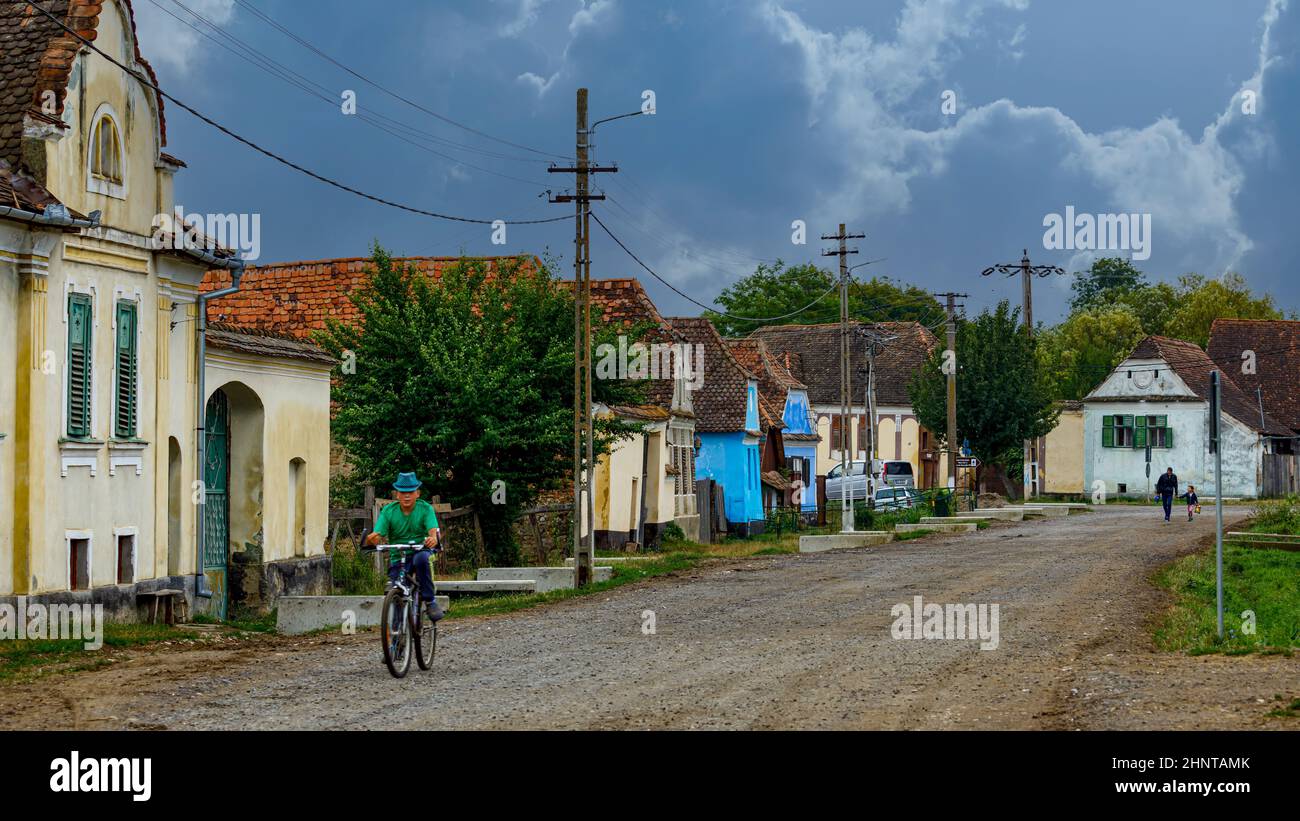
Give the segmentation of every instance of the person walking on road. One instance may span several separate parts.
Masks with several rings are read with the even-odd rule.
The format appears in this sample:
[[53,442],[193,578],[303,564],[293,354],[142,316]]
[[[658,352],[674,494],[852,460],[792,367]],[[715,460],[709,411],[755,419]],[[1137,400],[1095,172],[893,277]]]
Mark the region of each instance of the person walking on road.
[[1173,500],[1177,494],[1178,479],[1172,467],[1168,467],[1166,473],[1160,476],[1157,482],[1155,490],[1162,503],[1164,511],[1164,519],[1167,524],[1170,520]]

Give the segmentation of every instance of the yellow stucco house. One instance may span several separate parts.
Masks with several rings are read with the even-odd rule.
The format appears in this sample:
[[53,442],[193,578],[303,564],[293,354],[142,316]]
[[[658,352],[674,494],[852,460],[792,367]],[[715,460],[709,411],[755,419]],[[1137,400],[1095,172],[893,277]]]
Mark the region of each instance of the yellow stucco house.
[[[239,278],[243,262],[197,230],[174,230],[173,178],[186,164],[166,153],[165,107],[155,91],[106,58],[105,54],[151,80],[154,74],[139,52],[130,3],[53,0],[43,3],[53,20],[23,3],[6,2],[0,21],[0,69],[6,94],[0,95],[0,354],[6,361],[0,369],[0,600],[17,596],[103,603],[112,618],[130,619],[142,612],[147,592],[182,590],[196,610],[225,615],[229,606],[266,607],[280,591],[313,591],[330,580],[324,549],[328,496],[330,359],[316,346],[226,325],[207,328],[200,307],[212,294],[199,293],[204,273],[215,266]],[[207,434],[199,459],[199,406]]]

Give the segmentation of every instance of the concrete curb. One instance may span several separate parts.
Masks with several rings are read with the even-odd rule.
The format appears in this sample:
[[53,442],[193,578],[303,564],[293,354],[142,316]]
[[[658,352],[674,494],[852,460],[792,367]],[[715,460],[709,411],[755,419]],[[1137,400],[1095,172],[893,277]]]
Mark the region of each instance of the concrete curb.
[[[358,628],[378,626],[383,596],[282,596],[277,601],[277,631],[283,634],[296,635],[332,627],[338,627],[346,623]],[[445,612],[450,609],[449,597],[437,596],[438,603]]]

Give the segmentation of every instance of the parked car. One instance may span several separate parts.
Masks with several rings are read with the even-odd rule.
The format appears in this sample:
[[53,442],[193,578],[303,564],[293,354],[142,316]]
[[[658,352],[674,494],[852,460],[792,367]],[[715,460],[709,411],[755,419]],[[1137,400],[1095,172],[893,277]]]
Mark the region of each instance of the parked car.
[[848,487],[848,499],[858,501],[867,501],[869,492],[868,487],[867,462],[863,461],[854,461],[849,466],[849,473],[847,477],[842,474],[843,465],[837,464],[827,473],[826,486],[826,500],[840,502],[844,499],[844,488]]
[[873,509],[879,511],[894,511],[915,508],[922,498],[913,489],[904,487],[890,487],[886,486],[876,490],[872,500]]
[[881,463],[881,468],[879,474],[882,484],[895,487],[915,488],[915,479],[911,463],[903,460],[886,460]]

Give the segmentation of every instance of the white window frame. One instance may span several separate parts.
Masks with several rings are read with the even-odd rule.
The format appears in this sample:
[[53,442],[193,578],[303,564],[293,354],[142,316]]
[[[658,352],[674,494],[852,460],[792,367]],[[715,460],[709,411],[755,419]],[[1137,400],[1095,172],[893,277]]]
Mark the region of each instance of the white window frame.
[[99,423],[97,408],[99,374],[95,354],[99,346],[99,304],[97,286],[93,283],[80,285],[70,276],[65,284],[62,308],[62,316],[64,327],[64,379],[61,385],[62,402],[60,438],[67,437],[68,423],[69,399],[67,387],[67,371],[70,360],[70,342],[67,328],[69,320],[68,308],[69,296],[75,293],[90,297],[93,335],[91,349],[88,353],[91,373],[90,396],[90,439],[98,439]]
[[[128,177],[127,156],[127,148],[121,126],[122,121],[110,103],[104,102],[99,105],[90,121],[84,167],[87,191],[125,201],[128,195],[127,181]],[[105,115],[109,118],[116,133],[120,154],[119,158],[121,169],[122,182],[118,183],[96,176],[92,169],[92,164],[97,141],[97,132],[99,124]]]
[[87,540],[87,584],[86,591],[94,588],[93,570],[94,566],[94,542],[93,531],[87,530],[65,530],[65,575],[64,590],[73,591],[72,582],[72,557],[71,544],[73,540]]
[[139,563],[140,547],[139,530],[138,526],[127,526],[113,528],[115,556],[114,567],[114,584],[123,584],[117,580],[118,560],[117,554],[120,549],[120,538],[124,536],[133,536],[132,575],[131,581],[124,584],[134,584],[140,580],[139,573]]
[[[145,396],[145,380],[141,378],[143,354],[143,335],[144,317],[142,292],[140,288],[129,289],[118,285],[114,290],[111,315],[111,330],[113,357],[112,405],[108,440],[116,438],[116,426],[119,398],[115,388],[117,371],[117,343],[116,330],[117,306],[119,302],[134,302],[136,309],[136,350],[137,354],[136,379],[136,439],[143,439],[142,410],[146,407]],[[137,475],[140,475],[138,460],[132,461],[128,459],[118,464],[130,464],[137,467]]]

